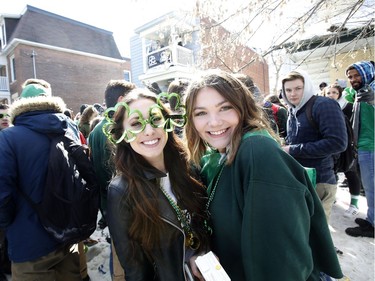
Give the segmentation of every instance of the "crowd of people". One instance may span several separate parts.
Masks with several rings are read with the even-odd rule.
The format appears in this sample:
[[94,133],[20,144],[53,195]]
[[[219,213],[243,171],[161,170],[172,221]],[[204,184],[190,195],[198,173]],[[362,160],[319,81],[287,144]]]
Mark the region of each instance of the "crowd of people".
[[[83,104],[75,115],[59,97],[53,96],[51,85],[42,79],[29,79],[25,81],[21,95],[12,105],[0,104],[0,171],[0,281],[6,280],[5,274],[11,275],[13,280],[90,280],[87,270],[85,247],[97,242],[89,237],[75,245],[61,245],[52,238],[42,226],[35,211],[15,189],[20,188],[38,203],[43,195],[49,147],[48,134],[69,130],[82,145],[87,146],[100,189],[100,200],[98,228],[109,230],[108,242],[111,252],[109,262],[112,281],[135,281],[206,280],[194,260],[212,251],[231,280],[330,280],[344,278],[328,226],[337,188],[337,172],[344,172],[350,191],[350,206],[343,215],[353,218],[357,226],[345,229],[347,236],[374,238],[374,62],[361,61],[348,66],[345,73],[350,85],[344,89],[337,84],[320,83],[320,93],[315,94],[313,82],[305,71],[297,69],[283,77],[281,95],[263,95],[249,76],[217,70],[206,70],[190,80],[174,80],[166,93],[155,92],[153,88],[139,88],[132,83],[121,80],[109,80],[104,93],[105,104]],[[358,155],[352,165],[344,171],[335,168],[339,155],[345,151],[350,143],[354,143]],[[358,218],[358,200],[362,188],[365,194],[368,206],[366,219]],[[352,129],[352,137],[348,136],[347,123]]]

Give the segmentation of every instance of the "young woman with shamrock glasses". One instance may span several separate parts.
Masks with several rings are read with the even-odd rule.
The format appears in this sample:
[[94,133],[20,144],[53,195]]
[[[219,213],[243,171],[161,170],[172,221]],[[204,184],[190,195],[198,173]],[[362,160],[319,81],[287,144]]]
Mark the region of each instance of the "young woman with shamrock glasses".
[[[207,199],[204,187],[192,176],[193,172],[187,160],[187,155],[180,140],[173,132],[174,126],[183,126],[185,122],[184,108],[178,103],[176,107],[176,112],[172,113],[162,104],[155,94],[145,89],[135,89],[126,95],[124,99],[113,108],[109,108],[104,114],[110,123],[103,129],[109,140],[115,144],[114,161],[117,175],[110,183],[108,191],[108,212],[107,219],[110,232],[121,264],[125,271],[126,281],[148,281],[152,280],[165,281],[175,280],[179,281],[194,280],[187,268],[190,259],[194,259],[194,255],[207,252],[208,238],[207,215],[205,209]],[[192,267],[194,274],[201,278],[193,262]],[[167,95],[166,100],[174,97]]]

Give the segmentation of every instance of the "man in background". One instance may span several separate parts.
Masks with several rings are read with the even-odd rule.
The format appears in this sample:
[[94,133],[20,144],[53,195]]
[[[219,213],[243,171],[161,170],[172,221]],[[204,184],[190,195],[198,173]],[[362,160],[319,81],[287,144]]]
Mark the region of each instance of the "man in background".
[[345,73],[351,85],[351,87],[345,89],[346,94],[345,99],[349,102],[353,103],[353,129],[354,135],[358,148],[358,160],[363,188],[364,188],[368,207],[366,219],[356,218],[355,221],[359,226],[348,228],[344,231],[349,235],[355,237],[361,236],[374,238],[374,149],[374,93],[375,89],[374,74],[374,62],[370,61],[361,61],[351,65],[347,68]]
[[[345,122],[343,114],[339,105],[336,101],[320,96],[314,96],[314,87],[312,81],[306,72],[301,70],[297,70],[289,73],[282,81],[283,93],[282,93],[284,101],[288,104],[289,110],[289,114],[287,124],[287,132],[286,145],[282,148],[297,160],[303,167],[315,168],[316,172],[316,191],[322,203],[328,223],[335,198],[337,189],[337,182],[334,170],[334,155],[340,153],[346,149],[347,145],[347,134]],[[308,108],[312,109],[308,115]]]

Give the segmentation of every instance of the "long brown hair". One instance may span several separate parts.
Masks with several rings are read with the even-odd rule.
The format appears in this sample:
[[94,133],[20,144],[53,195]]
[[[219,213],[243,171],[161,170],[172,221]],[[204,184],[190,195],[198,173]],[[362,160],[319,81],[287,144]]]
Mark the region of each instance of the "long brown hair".
[[[131,148],[130,144],[123,141],[117,145],[114,160],[117,174],[122,176],[128,183],[129,187],[129,192],[122,198],[129,201],[129,205],[133,207],[132,214],[132,222],[128,231],[129,236],[134,240],[142,244],[142,247],[147,250],[154,248],[160,243],[159,239],[165,224],[161,223],[159,207],[157,203],[158,194],[160,194],[158,180],[148,180],[145,176],[145,172],[149,172],[154,173],[158,172],[143,156],[137,153]],[[181,141],[173,131],[168,133],[168,139],[164,149],[164,162],[170,177],[171,187],[180,207],[187,210],[192,216],[192,228],[201,241],[201,247],[208,244],[205,232],[203,221],[207,219],[206,214],[205,205],[207,199],[205,189],[201,183],[192,177],[193,172],[187,160],[187,154]],[[139,99],[149,99],[157,103],[157,95],[146,89],[133,89],[122,101],[128,104]],[[122,126],[126,112],[125,107],[119,107],[114,116],[115,125],[111,128],[115,138],[118,139],[123,132]],[[169,110],[162,104],[162,112],[164,116],[168,116]]]
[[232,105],[239,116],[239,124],[234,131],[227,157],[227,164],[232,163],[234,159],[244,133],[248,132],[254,129],[267,129],[274,138],[278,139],[271,128],[267,119],[262,116],[262,109],[257,105],[248,88],[237,78],[232,74],[218,70],[208,70],[199,77],[191,82],[186,92],[186,99],[185,103],[187,112],[187,117],[188,121],[185,127],[185,136],[188,147],[190,159],[197,165],[199,165],[200,159],[206,153],[207,146],[196,130],[193,121],[193,111],[197,95],[203,88],[208,87],[215,90]]
[[96,110],[94,106],[90,105],[89,106],[85,108],[80,118],[79,124],[89,124],[91,120],[92,120],[99,115],[98,111]]

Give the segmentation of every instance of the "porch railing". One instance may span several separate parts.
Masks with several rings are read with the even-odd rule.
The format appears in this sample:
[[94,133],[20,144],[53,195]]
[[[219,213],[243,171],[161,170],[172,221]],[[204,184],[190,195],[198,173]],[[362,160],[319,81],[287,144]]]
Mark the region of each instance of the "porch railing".
[[167,64],[170,66],[192,66],[194,61],[193,55],[193,51],[178,45],[174,46],[167,46],[158,50],[151,52],[147,54],[146,70],[152,69],[156,69],[160,66]]
[[8,77],[4,76],[0,76],[0,91],[9,91],[9,88]]

